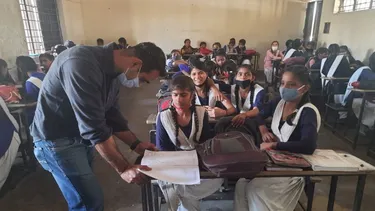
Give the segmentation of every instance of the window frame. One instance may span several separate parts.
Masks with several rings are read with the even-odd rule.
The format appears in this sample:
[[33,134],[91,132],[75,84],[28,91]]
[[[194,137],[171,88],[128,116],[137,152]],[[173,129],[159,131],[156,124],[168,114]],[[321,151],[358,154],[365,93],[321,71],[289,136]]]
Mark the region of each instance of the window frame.
[[[360,2],[357,0],[350,0],[353,1],[352,5],[345,6],[346,1],[350,1],[348,0],[336,0],[335,3],[334,13],[347,13],[354,12],[365,11],[375,9],[375,0],[367,0],[364,2]],[[360,9],[358,9],[361,4],[368,4],[368,6],[363,8],[362,6]],[[351,7],[353,8],[350,8]]]

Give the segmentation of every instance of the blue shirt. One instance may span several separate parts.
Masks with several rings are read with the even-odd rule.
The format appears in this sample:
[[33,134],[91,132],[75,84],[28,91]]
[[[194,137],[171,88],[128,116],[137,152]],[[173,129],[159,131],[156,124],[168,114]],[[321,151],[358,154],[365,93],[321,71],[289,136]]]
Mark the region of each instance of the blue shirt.
[[117,102],[120,84],[117,76],[122,73],[115,71],[113,56],[113,50],[117,48],[114,43],[104,47],[90,46],[76,46],[64,51],[56,58],[44,80],[40,96],[38,100],[34,121],[31,126],[31,134],[35,140],[54,140],[66,137],[70,138],[79,137],[85,140],[89,140],[93,144],[107,140],[111,136],[113,132],[128,131],[127,122],[120,112]]
[[[37,101],[40,89],[35,85],[31,82],[30,81],[26,81],[25,85],[25,89],[26,93],[31,100],[36,101]],[[34,77],[40,79],[42,81],[44,80],[45,74],[43,73],[37,72],[33,72],[30,77]]]
[[[177,148],[171,140],[162,123],[159,114],[158,117],[156,127],[156,145],[159,150],[164,151],[177,151]],[[208,116],[206,112],[205,114],[203,124],[202,132],[198,143],[202,143],[209,139],[213,137],[213,133],[210,133],[210,126],[208,120]],[[190,137],[190,135],[192,127],[192,117],[188,125],[184,126],[185,127],[180,126],[181,129],[184,133],[186,137]]]
[[[315,150],[317,146],[317,139],[318,135],[317,130],[317,116],[314,110],[310,108],[304,108],[301,114],[300,118],[296,127],[290,137],[288,142],[278,142],[276,148],[277,150],[293,152],[294,153],[312,154]],[[278,104],[281,99],[280,97],[277,97],[264,106],[264,110],[263,114],[259,114],[257,119],[260,125],[265,125],[264,119],[273,116],[274,113]],[[283,124],[288,124],[285,122],[281,121],[279,125],[279,130]]]

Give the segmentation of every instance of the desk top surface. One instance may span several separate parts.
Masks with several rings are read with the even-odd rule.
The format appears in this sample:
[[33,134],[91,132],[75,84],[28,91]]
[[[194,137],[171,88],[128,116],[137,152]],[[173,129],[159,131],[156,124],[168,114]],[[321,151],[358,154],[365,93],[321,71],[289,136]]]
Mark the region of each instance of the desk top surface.
[[29,103],[13,103],[7,104],[7,107],[10,108],[23,108],[32,107],[36,106],[37,102],[31,102]]
[[347,77],[321,77],[321,79],[328,80],[348,80],[351,78]]
[[348,89],[355,92],[368,93],[375,93],[375,90],[367,89],[360,89],[354,88],[350,88]]

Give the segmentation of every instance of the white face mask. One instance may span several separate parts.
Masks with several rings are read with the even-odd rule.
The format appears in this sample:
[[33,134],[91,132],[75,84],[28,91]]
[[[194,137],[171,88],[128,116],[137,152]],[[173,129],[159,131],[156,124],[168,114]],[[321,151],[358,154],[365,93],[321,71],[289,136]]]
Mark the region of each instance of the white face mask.
[[119,77],[119,79],[122,85],[129,88],[139,87],[140,86],[139,79],[139,75],[141,68],[140,68],[136,77],[136,78],[128,80],[126,75],[129,70],[129,68],[128,68],[125,73],[121,74]]
[[272,51],[274,51],[278,50],[278,46],[272,46],[271,49],[272,47]]

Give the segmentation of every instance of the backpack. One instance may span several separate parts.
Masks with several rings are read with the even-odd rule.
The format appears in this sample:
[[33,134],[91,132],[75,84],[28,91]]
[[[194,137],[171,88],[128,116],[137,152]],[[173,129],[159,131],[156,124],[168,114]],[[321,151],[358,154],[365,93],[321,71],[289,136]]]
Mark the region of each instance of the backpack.
[[200,158],[202,168],[207,170],[219,177],[222,176],[229,178],[233,177],[234,178],[242,177],[251,178],[263,170],[268,160],[268,158],[266,154],[262,152],[257,148],[251,135],[242,133],[237,131],[231,131],[225,133],[219,134],[197,147],[198,154]]
[[12,86],[0,85],[0,97],[7,103],[19,103],[19,102],[22,98],[20,94],[19,93],[18,89],[14,86]]

